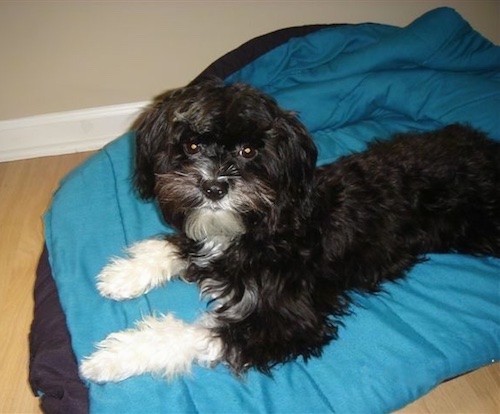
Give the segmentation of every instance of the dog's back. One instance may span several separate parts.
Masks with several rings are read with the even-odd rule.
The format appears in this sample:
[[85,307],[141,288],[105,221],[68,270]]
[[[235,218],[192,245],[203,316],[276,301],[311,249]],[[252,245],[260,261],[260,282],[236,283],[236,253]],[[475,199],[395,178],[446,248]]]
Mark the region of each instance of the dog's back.
[[427,252],[458,252],[467,254],[500,256],[500,143],[491,140],[481,133],[465,126],[452,125],[430,133],[397,135],[391,140],[373,143],[367,151],[342,158],[336,163],[318,170],[317,177],[317,193],[321,204],[322,240],[329,266],[334,272],[349,275],[348,287],[374,288],[383,279],[392,279],[400,276]]

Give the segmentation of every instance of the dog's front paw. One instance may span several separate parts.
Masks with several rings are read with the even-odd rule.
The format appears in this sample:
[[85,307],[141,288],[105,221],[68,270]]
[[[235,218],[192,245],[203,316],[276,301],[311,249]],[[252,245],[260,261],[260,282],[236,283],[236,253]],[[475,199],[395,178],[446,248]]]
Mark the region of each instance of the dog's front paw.
[[137,297],[169,280],[175,275],[183,271],[186,265],[184,260],[180,258],[176,246],[166,240],[147,240],[134,245],[127,251],[128,257],[115,259],[103,269],[97,277],[97,288],[101,295],[116,300],[123,300]]
[[80,366],[80,373],[83,378],[97,383],[121,381],[132,376],[148,373],[162,376],[171,379],[181,374],[190,372],[191,366],[195,361],[205,365],[215,364],[220,358],[222,351],[222,347],[219,339],[213,336],[209,329],[201,325],[190,325],[176,319],[170,314],[159,319],[151,317],[146,318],[137,324],[135,328],[111,334],[97,345],[97,350],[89,357],[84,359]]
[[134,363],[133,356],[134,349],[127,346],[126,336],[123,332],[110,335],[98,344],[98,350],[88,357],[83,360],[80,366],[80,373],[82,377],[90,381],[99,383],[108,382],[118,382],[130,377],[139,373]]
[[116,300],[122,300],[134,298],[146,293],[153,287],[152,282],[155,276],[149,273],[150,269],[141,269],[136,260],[130,259],[114,259],[111,263],[106,266],[97,277],[97,288],[100,294],[105,297]]
[[98,383],[111,382],[116,382],[121,381],[131,376],[124,371],[123,366],[123,361],[120,361],[107,351],[97,351],[88,358],[83,361],[80,367],[80,373],[82,377],[90,381]]

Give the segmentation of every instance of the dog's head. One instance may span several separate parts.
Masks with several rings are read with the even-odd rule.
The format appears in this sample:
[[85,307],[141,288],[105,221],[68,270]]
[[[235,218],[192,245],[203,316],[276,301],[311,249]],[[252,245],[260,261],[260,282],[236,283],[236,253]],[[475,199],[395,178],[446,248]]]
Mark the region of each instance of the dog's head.
[[239,84],[227,85],[217,80],[208,80],[169,92],[158,98],[139,120],[137,126],[135,185],[144,198],[155,197],[167,222],[175,226],[195,240],[218,235],[234,236],[255,229],[262,229],[266,232],[277,232],[282,226],[297,227],[308,209],[317,151],[306,130],[293,114],[279,108],[273,99],[247,85]]

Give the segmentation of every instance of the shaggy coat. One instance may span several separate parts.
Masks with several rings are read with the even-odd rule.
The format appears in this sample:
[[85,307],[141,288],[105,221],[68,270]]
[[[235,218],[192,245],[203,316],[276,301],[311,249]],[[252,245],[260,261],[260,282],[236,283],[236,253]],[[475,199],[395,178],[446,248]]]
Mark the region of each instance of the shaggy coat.
[[[273,365],[301,357],[306,359],[320,355],[323,347],[336,337],[341,317],[349,312],[350,292],[377,292],[382,282],[402,277],[429,252],[452,252],[468,254],[500,256],[500,144],[468,126],[450,125],[434,132],[402,134],[375,142],[364,152],[343,157],[332,164],[321,168],[316,168],[317,150],[307,131],[294,114],[279,108],[273,99],[247,85],[237,84],[228,86],[218,81],[205,81],[169,93],[161,97],[138,122],[135,185],[144,198],[155,198],[166,222],[174,226],[179,232],[166,238],[170,253],[156,260],[178,264],[168,271],[177,272],[184,279],[198,284],[203,294],[213,300],[202,325],[217,346],[211,363],[226,362],[238,375],[252,367],[268,373]],[[116,299],[133,297],[148,290],[153,284],[135,293],[129,290],[120,298],[115,292],[120,290],[127,272],[123,266],[114,270],[122,275],[112,282],[106,274],[100,275],[99,288],[103,295]]]

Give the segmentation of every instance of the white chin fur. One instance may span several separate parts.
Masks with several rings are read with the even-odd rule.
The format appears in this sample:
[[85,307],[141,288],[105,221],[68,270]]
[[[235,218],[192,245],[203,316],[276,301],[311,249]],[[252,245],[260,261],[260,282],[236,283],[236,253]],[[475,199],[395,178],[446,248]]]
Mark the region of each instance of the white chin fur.
[[184,230],[187,236],[194,240],[203,240],[209,238],[220,236],[231,238],[242,234],[246,231],[239,215],[231,211],[225,210],[214,210],[207,208],[203,208],[194,211],[187,217]]

